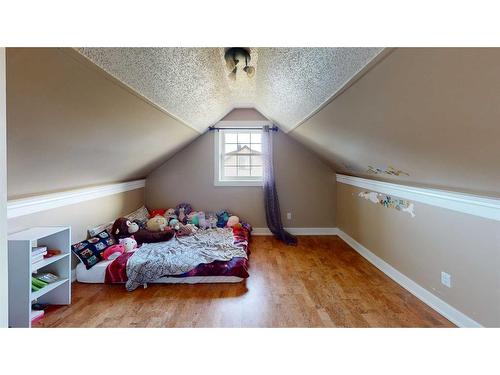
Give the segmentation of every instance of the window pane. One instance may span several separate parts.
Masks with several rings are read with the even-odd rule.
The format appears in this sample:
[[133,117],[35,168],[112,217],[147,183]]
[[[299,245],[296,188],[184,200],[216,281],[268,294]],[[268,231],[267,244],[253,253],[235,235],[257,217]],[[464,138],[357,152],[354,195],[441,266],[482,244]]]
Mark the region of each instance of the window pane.
[[226,155],[224,158],[224,165],[236,165],[238,162],[237,156],[235,155]]
[[251,148],[253,151],[261,153],[262,152],[262,148],[261,144],[253,144],[252,143]]
[[226,167],[225,166],[224,171],[225,176],[230,177],[236,177],[237,175],[237,167]]
[[251,148],[249,143],[241,143],[243,144],[238,144],[238,146],[241,154],[242,153],[249,153]]
[[238,176],[250,176],[250,170],[249,166],[239,166],[238,169]]
[[252,167],[251,170],[251,176],[256,176],[261,177],[262,175],[262,167],[260,166],[256,167]]
[[254,165],[262,165],[262,158],[259,154],[258,156],[251,156],[251,164]]
[[238,156],[238,164],[241,166],[247,165],[247,167],[250,163],[250,156],[246,155],[244,156]]
[[251,133],[251,142],[254,143],[261,143],[261,133]]
[[250,143],[250,134],[248,133],[238,133],[238,143]]
[[230,144],[226,143],[225,146],[225,153],[233,152],[237,150],[237,144]]
[[225,143],[237,143],[237,134],[235,133],[224,133],[225,139]]

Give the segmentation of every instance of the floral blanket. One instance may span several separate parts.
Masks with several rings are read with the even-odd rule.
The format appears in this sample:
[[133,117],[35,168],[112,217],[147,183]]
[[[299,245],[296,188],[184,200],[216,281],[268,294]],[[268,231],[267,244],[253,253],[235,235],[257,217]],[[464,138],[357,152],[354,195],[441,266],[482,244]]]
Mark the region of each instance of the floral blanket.
[[[130,291],[145,283],[152,282],[164,276],[194,276],[209,275],[221,268],[227,269],[230,262],[234,265],[248,259],[247,253],[248,237],[248,231],[242,228],[233,230],[229,228],[217,228],[200,231],[191,236],[177,237],[167,242],[145,244],[133,253],[124,254],[108,266],[106,277],[106,282],[120,282],[125,270],[126,276],[126,288]],[[204,270],[194,271],[202,265],[206,266]],[[248,277],[245,266],[244,274],[242,277]]]

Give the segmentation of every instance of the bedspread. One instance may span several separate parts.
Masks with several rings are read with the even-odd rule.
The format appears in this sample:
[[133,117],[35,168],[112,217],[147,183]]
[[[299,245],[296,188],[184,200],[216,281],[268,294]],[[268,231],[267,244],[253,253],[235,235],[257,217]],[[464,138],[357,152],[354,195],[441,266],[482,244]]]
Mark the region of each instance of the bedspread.
[[126,287],[130,292],[145,283],[152,282],[164,276],[181,275],[194,269],[200,264],[207,264],[217,261],[229,261],[234,258],[248,258],[245,250],[234,242],[233,231],[229,228],[217,228],[199,231],[190,236],[178,237],[166,242],[143,244],[128,260],[126,266],[127,280]]

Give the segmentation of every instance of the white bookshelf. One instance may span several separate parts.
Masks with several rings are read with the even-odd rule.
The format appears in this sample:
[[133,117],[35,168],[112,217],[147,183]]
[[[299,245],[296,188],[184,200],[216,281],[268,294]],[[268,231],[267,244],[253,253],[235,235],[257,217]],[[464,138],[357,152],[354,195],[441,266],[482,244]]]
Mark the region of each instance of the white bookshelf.
[[[71,227],[34,227],[8,236],[9,314],[9,327],[31,327],[31,320],[32,314],[31,305],[34,301],[54,305],[68,305],[71,301],[71,251],[70,247]],[[59,280],[46,286],[33,293],[31,289],[31,275],[38,272],[50,272],[58,276]],[[32,264],[31,257],[31,249],[36,246],[47,246],[47,248],[61,250],[61,254]]]

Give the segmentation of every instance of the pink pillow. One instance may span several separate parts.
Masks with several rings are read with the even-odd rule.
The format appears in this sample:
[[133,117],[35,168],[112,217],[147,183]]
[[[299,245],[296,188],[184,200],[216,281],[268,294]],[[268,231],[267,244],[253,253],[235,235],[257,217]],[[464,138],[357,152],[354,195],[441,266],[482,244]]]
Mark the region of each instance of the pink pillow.
[[120,244],[115,244],[106,248],[102,254],[103,258],[106,260],[111,260],[115,259],[126,251],[124,245]]

